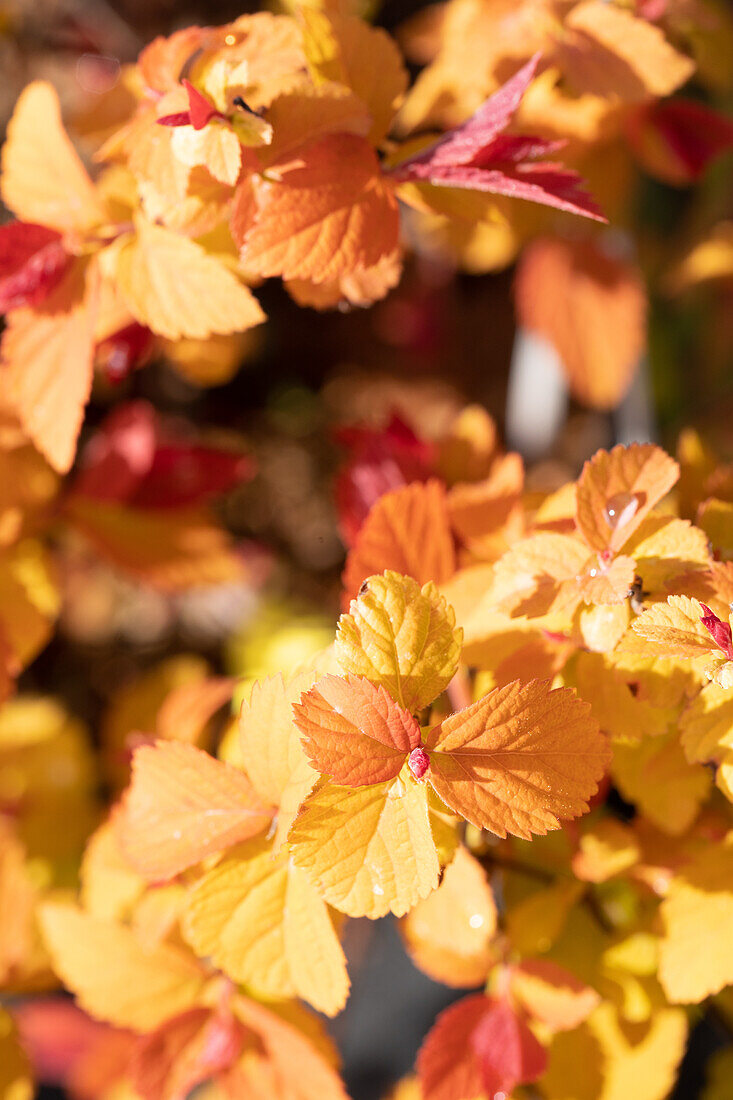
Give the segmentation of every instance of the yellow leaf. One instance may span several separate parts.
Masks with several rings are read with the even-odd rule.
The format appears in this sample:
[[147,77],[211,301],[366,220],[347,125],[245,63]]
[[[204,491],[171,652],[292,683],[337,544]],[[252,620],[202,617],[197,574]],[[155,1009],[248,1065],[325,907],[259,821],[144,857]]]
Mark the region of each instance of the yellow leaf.
[[363,676],[383,686],[402,707],[413,713],[434,700],[447,686],[457,669],[463,632],[455,628],[455,615],[432,582],[421,586],[414,579],[388,571],[382,575],[369,578],[359,596],[351,602],[350,612],[340,617],[334,654],[344,672]]
[[616,819],[609,817],[603,819],[584,831],[580,839],[578,849],[572,860],[573,873],[583,881],[596,883],[603,882],[627,870],[640,859],[640,849],[633,830]]
[[33,660],[50,638],[54,622],[60,610],[60,596],[54,563],[46,547],[34,540],[29,539],[21,542],[0,558],[0,627],[4,640],[12,655],[13,672],[17,673]]
[[203,338],[211,334],[226,334],[248,329],[264,320],[264,315],[256,299],[228,268],[194,241],[140,218],[136,221],[136,234],[119,248],[116,270],[120,290],[135,319],[159,335],[173,340],[182,337]]
[[668,596],[667,602],[654,605],[637,618],[631,626],[638,638],[644,639],[645,645],[637,644],[632,651],[655,657],[698,657],[710,652],[714,646],[713,638],[701,621],[704,613],[698,600],[683,596]]
[[576,657],[570,681],[576,688],[580,697],[592,705],[592,713],[604,732],[613,738],[625,741],[637,741],[644,737],[663,734],[667,728],[670,713],[654,707],[646,700],[634,695],[628,684],[606,663],[601,655],[580,652]]
[[84,908],[91,916],[109,920],[125,919],[145,888],[145,880],[133,870],[123,856],[112,823],[107,821],[97,829],[88,842],[80,871],[81,883],[80,899]]
[[695,819],[710,790],[712,776],[704,766],[688,764],[681,746],[677,732],[674,728],[670,733],[634,744],[616,744],[611,772],[615,782],[624,798],[636,805],[641,813],[665,833],[676,836],[685,832]]
[[34,1089],[29,1061],[20,1045],[16,1029],[11,1015],[5,1010],[0,1008],[0,1100],[32,1100]]
[[636,1100],[665,1100],[675,1082],[677,1066],[684,1052],[687,1033],[686,1015],[681,1010],[665,1008],[655,1013],[647,1024],[625,1022],[611,1003],[605,1002],[597,1008],[591,1017],[578,1030],[556,1036],[550,1049],[550,1064],[542,1082],[543,1094],[550,1100]]
[[200,880],[192,891],[184,921],[184,935],[200,957],[208,957],[235,981],[243,984],[256,995],[275,1000],[298,996],[329,1016],[339,1012],[347,1000],[349,985],[345,959],[326,906],[304,872],[292,864],[286,850],[274,857],[269,841],[260,838],[238,846]]
[[309,670],[296,674],[285,682],[280,674],[254,683],[249,700],[244,700],[240,718],[240,744],[242,764],[257,793],[267,804],[278,807],[276,833],[274,847],[276,851],[285,840],[300,805],[312,789],[318,777],[304,753],[299,732],[293,721],[293,706],[317,679],[317,672]]
[[382,917],[389,911],[400,917],[438,885],[439,863],[430,824],[426,786],[415,781],[406,767],[401,776],[390,782],[354,789],[321,783],[305,801],[289,835],[292,857],[296,865],[304,869],[329,904],[351,916]]
[[446,869],[439,888],[417,904],[401,922],[400,929],[413,961],[434,980],[450,986],[471,988],[484,983],[495,957],[490,944],[498,926],[496,904],[484,870],[462,845]]
[[513,948],[524,956],[547,952],[562,932],[569,914],[583,892],[582,884],[569,880],[562,880],[551,886],[536,891],[507,910],[506,925],[508,935]]
[[523,686],[518,681],[494,690],[433,728],[424,739],[430,755],[429,779],[437,794],[449,807],[480,828],[486,828],[504,838],[508,832],[528,839],[532,833],[543,833],[560,826],[560,820],[584,814],[611,757],[608,744],[590,713],[590,707],[568,689],[549,690],[547,681],[534,680]]
[[255,835],[268,826],[272,812],[260,803],[246,777],[241,771],[219,761],[191,745],[163,740],[138,748],[133,759],[132,781],[114,825],[123,851],[136,871],[153,881],[169,879],[208,856]]
[[660,910],[665,930],[660,942],[659,980],[669,1000],[675,1003],[698,1003],[733,982],[733,939],[730,932],[733,921],[733,847],[716,845],[704,851],[673,878]]
[[680,719],[681,742],[687,759],[690,763],[700,763],[719,760],[733,748],[733,694],[714,683],[707,683],[683,713]]
[[728,555],[733,548],[733,503],[712,498],[703,503],[698,511],[697,522],[708,536],[715,550],[724,550]]
[[651,593],[670,591],[674,579],[682,574],[709,568],[711,563],[708,539],[704,532],[687,521],[667,516],[648,515],[626,545],[625,552],[635,559],[637,575],[641,578],[643,591]]
[[75,906],[48,902],[40,908],[40,922],[56,971],[82,1007],[93,1016],[118,1026],[141,1031],[152,1030],[168,1018],[191,1007],[198,999],[204,984],[203,972],[193,958],[177,947],[164,944],[146,951],[129,928],[85,913]]
[[392,38],[382,28],[372,27],[362,19],[351,15],[341,15],[331,11],[327,13],[302,6],[298,12],[304,28],[303,38],[306,57],[311,74],[318,85],[327,80],[339,82],[349,87],[368,109],[372,122],[368,137],[371,143],[378,146],[386,134],[407,88],[408,78],[399,50]]
[[239,139],[229,125],[218,119],[212,119],[209,124],[198,131],[191,126],[185,126],[174,129],[171,139],[171,148],[174,155],[180,162],[191,168],[205,167],[217,181],[229,186],[234,186],[238,179],[241,167],[241,147]]
[[667,96],[689,79],[695,70],[694,62],[669,44],[660,28],[618,5],[605,3],[601,0],[588,0],[575,6],[565,19],[565,27],[568,32],[577,32],[577,39],[570,34],[567,55],[563,55],[563,42],[559,47],[567,73],[576,91],[587,91],[631,102],[640,102],[651,96]]
[[18,99],[7,133],[7,139],[2,152],[2,174],[0,186],[3,201],[19,219],[52,227],[61,231],[87,231],[108,218],[89,177],[63,128],[58,97],[53,87],[48,82],[36,81],[27,86]]

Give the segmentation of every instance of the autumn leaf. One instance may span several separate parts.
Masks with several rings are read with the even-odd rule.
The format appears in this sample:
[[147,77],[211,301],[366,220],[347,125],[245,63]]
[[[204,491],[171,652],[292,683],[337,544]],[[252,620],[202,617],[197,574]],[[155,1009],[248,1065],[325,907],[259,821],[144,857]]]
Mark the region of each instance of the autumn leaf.
[[365,139],[352,134],[342,133],[318,139],[302,149],[294,160],[270,167],[266,178],[258,177],[252,183],[256,208],[253,222],[241,241],[241,259],[247,270],[265,277],[278,275],[285,279],[308,279],[321,282],[373,265],[395,252],[398,241],[398,209],[390,186],[382,177],[374,151]]
[[320,680],[304,694],[294,708],[295,719],[306,754],[315,769],[339,785],[357,787],[394,780],[399,774],[408,754],[420,744],[420,729],[412,715],[397,705],[383,687],[363,677],[352,676],[340,677],[329,675]]
[[19,1041],[16,1027],[10,1014],[6,1010],[0,1009],[0,1096],[5,1100],[32,1100],[34,1089],[29,1060]]
[[185,937],[200,957],[208,957],[235,981],[243,984],[260,997],[280,999],[296,996],[308,1001],[315,1009],[333,1016],[344,1007],[349,988],[345,959],[326,906],[304,872],[292,864],[285,849],[274,858],[270,842],[257,838],[230,851],[227,856],[198,882],[191,893],[183,924]]
[[335,1067],[336,1060],[326,1038],[311,1017],[279,1006],[279,1011],[272,1011],[253,1000],[239,996],[232,999],[232,1009],[245,1027],[256,1035],[261,1052],[259,1057],[246,1054],[227,1080],[232,1096],[254,1096],[258,1100],[268,1100],[280,1091],[293,1100],[349,1100]]
[[77,261],[52,292],[35,309],[23,308],[10,314],[0,348],[5,384],[10,399],[28,435],[56,471],[66,473],[74,460],[77,440],[92,383],[94,344],[94,306],[96,295],[96,277],[93,269],[85,270],[85,265]]
[[184,337],[203,338],[212,334],[225,334],[245,330],[261,322],[265,317],[255,298],[228,268],[194,241],[139,217],[136,222],[136,234],[122,243],[116,257],[116,278],[120,292],[135,319],[159,335],[171,339]]
[[733,981],[733,957],[729,932],[733,913],[733,849],[728,845],[717,845],[702,852],[673,878],[660,910],[665,929],[660,945],[659,978],[666,995],[672,1003],[699,1003]]
[[371,119],[368,140],[377,147],[385,136],[406,90],[408,78],[400,52],[393,40],[382,28],[371,26],[360,18],[331,11],[322,11],[309,7],[301,7],[298,14],[303,26],[303,42],[309,70],[318,88],[325,81],[335,82],[348,87],[366,108]]
[[632,829],[627,825],[612,817],[606,817],[584,830],[580,838],[577,849],[572,860],[572,869],[576,877],[582,881],[597,883],[606,881],[623,873],[636,864],[640,858],[641,853],[638,841]]
[[700,180],[710,163],[733,147],[733,123],[723,114],[693,100],[677,98],[668,101],[654,102],[644,105],[630,118],[628,130],[630,142],[646,171],[666,183],[676,186],[688,186]]
[[53,87],[48,82],[36,81],[26,86],[17,101],[7,132],[7,137],[2,153],[0,188],[3,201],[21,221],[36,223],[59,231],[84,233],[109,219],[89,177],[63,128],[58,97]]
[[597,991],[584,983],[568,970],[549,959],[528,959],[511,970],[510,989],[513,998],[528,1016],[542,1023],[554,1031],[570,1031],[578,1027],[598,1005],[601,999]]
[[614,409],[628,391],[645,345],[646,319],[646,292],[639,274],[632,265],[614,257],[593,242],[574,242],[548,238],[535,242],[522,253],[515,288],[515,300],[519,321],[524,327],[548,340],[556,349],[574,396],[583,403],[598,409]]
[[568,689],[549,690],[547,682],[533,681],[526,685],[516,682],[493,690],[478,701],[450,716],[426,735],[425,742],[430,758],[430,782],[439,796],[449,807],[474,824],[504,837],[508,832],[528,839],[531,833],[543,833],[560,826],[560,820],[584,814],[610,759],[610,750],[587,706]]
[[652,96],[667,96],[688,80],[695,70],[694,62],[667,42],[663,32],[650,22],[616,5],[609,5],[600,0],[586,0],[574,6],[565,19],[565,38],[559,43],[559,59],[576,91],[602,95],[628,102],[640,102]]
[[72,527],[86,539],[98,556],[110,562],[120,570],[164,591],[176,591],[199,586],[240,582],[247,569],[228,535],[201,506],[167,511],[131,508],[112,502],[88,499],[76,494],[66,501],[66,515]]
[[522,1018],[504,1001],[478,994],[463,999],[441,1013],[418,1053],[417,1070],[424,1100],[471,1100],[480,1095],[494,1096],[498,1092],[510,1093],[518,1083],[529,1083],[540,1077],[546,1066],[546,1053]]
[[392,781],[354,789],[339,787],[322,781],[306,799],[289,833],[290,851],[295,864],[306,872],[328,904],[352,916],[365,916],[375,919],[391,912],[400,917],[438,885],[439,863],[430,823],[426,785],[416,782],[405,768],[406,773]]
[[627,447],[619,445],[610,451],[599,450],[584,466],[577,484],[576,498],[577,502],[576,520],[579,530],[592,548],[599,551],[609,550],[615,553],[621,549],[656,504],[667,494],[679,477],[679,465],[661,449],[652,444],[634,444]]
[[0,313],[27,306],[35,306],[41,303],[60,281],[71,262],[71,257],[64,248],[61,235],[55,230],[35,224],[16,221],[0,227]]
[[357,596],[361,583],[372,574],[388,569],[412,577],[421,584],[431,581],[441,585],[455,573],[456,561],[445,490],[439,481],[432,479],[425,483],[416,482],[381,495],[371,508],[348,555],[343,578],[346,598],[352,599]]
[[142,1039],[135,1049],[131,1062],[131,1076],[136,1092],[145,1100],[176,1100],[230,1068],[246,1044],[247,1030],[226,1006],[217,1012],[205,1007],[194,1007],[165,1021]]
[[271,812],[259,802],[248,780],[242,772],[213,758],[190,744],[160,741],[137,749],[133,757],[132,781],[116,826],[122,849],[136,870],[152,881],[169,879],[213,853],[220,851],[265,829],[271,820]]
[[626,801],[636,805],[644,816],[667,835],[680,836],[693,824],[710,791],[713,777],[705,767],[688,763],[682,748],[677,730],[673,729],[670,733],[644,740],[635,745],[617,744],[614,748],[612,773],[615,784]]
[[[592,199],[582,188],[579,174],[558,164],[534,159],[558,149],[558,143],[527,135],[509,135],[503,132],[515,114],[523,96],[535,73],[540,56],[536,54],[462,125],[444,135],[426,149],[400,160],[398,151],[395,165],[388,172],[398,183],[424,183],[432,186],[459,188],[519,198],[546,205],[601,221],[607,220]],[[410,197],[407,191],[404,196],[407,202]]]
[[302,747],[299,731],[293,720],[293,706],[312,685],[318,674],[312,671],[303,671],[285,680],[279,675],[260,680],[253,685],[250,698],[242,703],[239,726],[239,744],[243,766],[257,793],[265,803],[278,808],[274,851],[284,842],[298,809],[317,781],[319,775],[311,766]]
[[642,650],[651,656],[664,657],[695,658],[710,653],[713,648],[713,639],[703,623],[704,614],[700,602],[686,596],[669,596],[666,602],[653,605],[632,623],[633,632],[647,644]]
[[40,921],[45,940],[53,959],[55,969],[82,1007],[93,1016],[119,1026],[145,1031],[155,1028],[169,1017],[194,1005],[203,989],[203,973],[195,961],[178,947],[162,944],[152,950],[145,950],[131,930],[122,925],[89,915],[72,905],[46,902],[40,910]]
[[462,634],[455,627],[455,615],[432,582],[421,586],[412,579],[387,570],[383,575],[369,578],[360,595],[351,603],[350,613],[340,616],[334,654],[344,672],[362,676],[384,687],[398,704],[411,713],[415,713],[436,698],[451,680],[457,668]]
[[462,845],[446,869],[438,889],[415,905],[401,922],[400,929],[407,948],[415,964],[434,980],[453,987],[473,987],[485,982],[494,956],[491,943],[497,927],[497,908],[486,874],[480,864]]

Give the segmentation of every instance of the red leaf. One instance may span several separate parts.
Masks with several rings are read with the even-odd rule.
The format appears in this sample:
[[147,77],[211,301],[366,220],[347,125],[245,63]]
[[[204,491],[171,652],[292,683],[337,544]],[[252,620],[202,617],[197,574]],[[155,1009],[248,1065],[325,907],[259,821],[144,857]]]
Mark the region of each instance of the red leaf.
[[702,176],[709,163],[718,156],[733,148],[733,121],[722,114],[696,101],[678,99],[651,103],[641,108],[631,120],[629,134],[633,146],[647,169],[672,184],[683,185],[695,182]]
[[60,281],[72,259],[63,247],[61,234],[44,226],[17,221],[0,227],[0,314],[25,306],[34,306],[40,304]]
[[711,635],[716,644],[719,648],[729,660],[733,660],[733,638],[730,624],[724,622],[716,616],[706,604],[700,604],[705,613],[701,618],[701,621]]
[[351,452],[350,458],[338,474],[335,490],[342,538],[347,546],[352,546],[364,521],[374,503],[385,493],[413,482],[427,480],[433,469],[434,447],[419,438],[397,412],[393,412],[387,427],[378,430],[358,426],[342,428],[336,432],[336,441]]
[[149,509],[177,508],[199,503],[213,495],[224,492],[253,475],[252,459],[240,453],[167,438],[155,410],[145,401],[135,401],[120,407],[109,416],[85,449],[76,486],[77,493],[91,498],[124,502],[136,508]]
[[534,76],[541,56],[537,53],[508,81],[495,93],[465,122],[446,134],[434,145],[411,158],[404,164],[429,164],[435,168],[462,165],[477,165],[479,157],[483,157],[495,139],[508,125],[519,106],[526,90]]
[[132,370],[143,365],[153,347],[154,337],[150,329],[136,322],[132,322],[105,338],[96,348],[96,363],[105,373],[109,382],[114,385],[124,381]]
[[502,133],[513,117],[527,88],[534,76],[539,59],[538,53],[475,112],[472,117],[428,148],[400,163],[390,173],[398,181],[409,181],[489,192],[532,201],[601,221],[607,221],[589,194],[582,189],[580,176],[574,171],[552,162],[533,163],[531,159],[557,150],[563,143],[526,135],[507,135]]
[[511,1093],[517,1084],[533,1082],[544,1072],[547,1060],[546,1053],[526,1024],[507,1003],[481,994],[476,994],[463,999],[441,1013],[418,1054],[417,1069],[424,1100],[472,1100],[479,1095],[495,1096],[497,1092]]
[[479,1062],[485,1091],[490,1097],[499,1092],[511,1093],[516,1084],[536,1081],[546,1069],[548,1055],[522,1018],[514,1012],[507,1002],[490,1000],[490,1007],[473,1032],[471,1041],[474,1053]]
[[212,103],[187,80],[183,79],[182,83],[188,96],[190,121],[195,130],[202,130],[212,118],[221,118],[225,117]]
[[183,111],[159,117],[156,121],[159,125],[163,125],[169,127],[178,127],[188,125],[192,125],[191,115],[191,111]]

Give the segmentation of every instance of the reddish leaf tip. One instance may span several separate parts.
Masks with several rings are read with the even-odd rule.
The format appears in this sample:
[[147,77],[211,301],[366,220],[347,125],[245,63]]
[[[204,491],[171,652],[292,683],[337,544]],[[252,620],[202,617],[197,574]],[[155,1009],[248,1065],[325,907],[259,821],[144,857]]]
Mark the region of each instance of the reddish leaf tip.
[[422,780],[429,768],[430,764],[429,756],[427,752],[421,745],[411,751],[408,758],[408,765],[412,773],[417,780]]

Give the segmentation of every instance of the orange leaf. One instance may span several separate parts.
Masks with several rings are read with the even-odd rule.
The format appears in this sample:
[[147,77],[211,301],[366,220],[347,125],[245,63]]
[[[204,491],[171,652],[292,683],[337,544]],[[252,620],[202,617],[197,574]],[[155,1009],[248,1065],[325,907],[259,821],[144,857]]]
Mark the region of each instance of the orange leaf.
[[618,445],[609,452],[600,449],[584,466],[576,490],[576,519],[578,527],[590,546],[599,551],[610,550],[614,553],[620,550],[648,513],[670,490],[679,477],[679,465],[660,448],[652,444],[633,444],[629,446]]
[[72,231],[84,232],[109,219],[94,187],[63,127],[58,96],[51,84],[37,81],[27,86],[20,95],[7,131],[7,139],[2,152],[2,172],[0,190],[4,203],[22,220],[51,227],[63,232]]
[[439,585],[450,579],[457,568],[444,487],[438,480],[431,480],[426,483],[416,482],[382,495],[372,507],[348,556],[344,576],[345,595],[347,599],[355,598],[363,581],[370,576],[388,569],[412,577],[421,584],[431,581]]
[[595,990],[581,981],[569,971],[548,959],[532,959],[523,962],[513,970],[511,978],[511,994],[530,1016],[546,1025],[554,1031],[573,1030],[583,1022],[600,1002],[600,997]]
[[246,776],[235,768],[220,762],[191,745],[161,741],[138,749],[133,758],[131,785],[116,824],[121,845],[134,868],[152,881],[171,878],[209,855],[255,835],[267,827],[272,814],[258,801]]
[[12,403],[25,430],[36,446],[58,472],[65,473],[73,463],[77,441],[92,383],[94,344],[94,303],[96,280],[91,271],[84,290],[85,265],[77,262],[54,291],[36,309],[20,309],[10,314],[0,350],[5,384]]
[[572,393],[581,402],[599,410],[615,408],[628,390],[645,345],[646,315],[646,293],[640,276],[634,267],[603,252],[594,242],[546,239],[534,243],[523,253],[518,272],[515,293],[516,307],[520,321],[527,329],[539,333],[554,346],[566,372]]
[[499,458],[493,463],[488,477],[478,482],[457,484],[449,491],[447,503],[451,522],[461,539],[467,542],[480,539],[495,532],[503,526],[520,500],[524,479],[523,461],[518,454],[510,453]]
[[156,732],[158,737],[197,745],[204,735],[213,716],[231,700],[237,681],[232,678],[219,677],[199,680],[176,687],[168,694],[158,713],[156,723]]
[[248,271],[264,276],[281,276],[285,279],[309,279],[320,282],[374,266],[381,259],[394,253],[398,243],[399,218],[397,204],[390,186],[383,178],[373,149],[364,138],[343,132],[311,142],[292,162],[269,168],[268,178],[256,177],[253,184],[257,208],[254,224],[245,235],[241,259]]
[[569,688],[550,690],[546,681],[532,681],[524,686],[517,682],[494,690],[432,729],[425,739],[430,753],[429,779],[438,795],[449,807],[479,827],[486,828],[502,837],[509,833],[528,839],[532,833],[542,834],[560,826],[560,820],[576,817],[588,810],[588,800],[595,792],[611,757],[606,739],[599,731],[588,704],[579,700]]
[[130,508],[116,503],[75,496],[67,501],[66,513],[73,526],[87,538],[97,553],[120,569],[164,590],[174,591],[191,587],[241,581],[244,574],[244,563],[237,555],[228,534],[216,525],[205,509],[192,507],[160,511]]
[[434,980],[453,987],[474,987],[485,982],[494,957],[490,944],[497,927],[496,904],[484,870],[464,847],[459,847],[454,858],[445,871],[439,888],[416,905],[402,921],[400,928],[413,961]]
[[132,1060],[131,1073],[136,1093],[146,1100],[177,1100],[188,1095],[197,1087],[232,1065],[245,1045],[247,1030],[226,1008],[216,1013],[205,1007],[195,1007],[166,1021],[144,1038],[137,1048]]
[[301,733],[306,754],[316,769],[340,785],[354,787],[364,786],[396,778],[405,762],[406,755],[420,744],[420,728],[410,713],[396,704],[383,687],[359,676],[340,677],[327,675],[311,688],[294,707],[295,721]]
[[311,1017],[305,1017],[304,1023],[309,1029],[299,1026],[292,1011],[281,1010],[277,1013],[252,1000],[240,996],[233,999],[232,1008],[242,1023],[258,1037],[258,1047],[269,1063],[271,1076],[263,1091],[250,1091],[247,1056],[240,1065],[240,1070],[232,1075],[229,1095],[256,1100],[272,1100],[276,1097],[291,1100],[349,1100],[338,1074],[328,1058],[329,1049],[313,1026],[315,1022]]
[[616,4],[609,4],[601,0],[587,0],[574,6],[565,19],[565,34],[559,45],[559,58],[575,90],[638,103],[652,96],[667,96],[688,80],[695,70],[694,62],[669,44],[660,28]]

